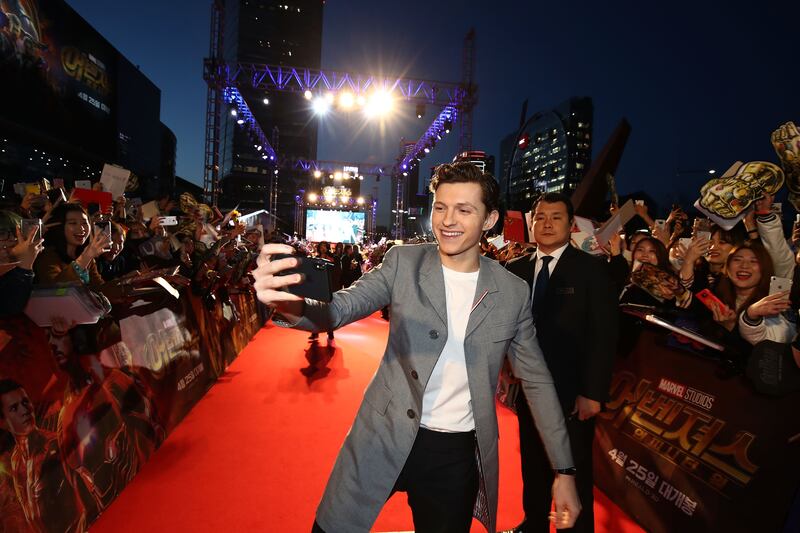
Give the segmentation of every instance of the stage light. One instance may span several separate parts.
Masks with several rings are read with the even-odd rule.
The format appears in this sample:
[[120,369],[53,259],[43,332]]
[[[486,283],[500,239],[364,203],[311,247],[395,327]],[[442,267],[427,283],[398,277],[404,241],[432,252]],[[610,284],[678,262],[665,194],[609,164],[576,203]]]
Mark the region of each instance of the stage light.
[[431,147],[425,146],[423,151],[424,151],[425,155],[426,154],[430,153],[431,149],[429,148]]
[[335,97],[333,93],[331,92],[329,92],[325,94],[325,99],[328,103],[329,105],[334,103]]
[[313,193],[309,193],[308,196],[308,200],[313,203],[317,201],[317,194]]
[[326,114],[330,108],[330,104],[326,99],[321,97],[316,97],[313,101],[312,107],[315,114],[322,116]]
[[364,96],[359,94],[356,98],[356,103],[359,107],[363,107],[365,105],[366,101],[366,100]]
[[268,159],[268,157],[265,153],[262,157],[263,161],[264,160]]
[[231,109],[230,112],[231,115],[235,117],[238,115],[237,110],[235,109]]
[[403,170],[407,169],[407,164],[403,164],[402,167],[402,169],[405,169]]
[[372,93],[368,100],[365,110],[367,117],[377,117],[387,115],[391,112],[393,105],[393,100],[391,94],[386,91],[379,90]]
[[437,133],[436,135],[436,139],[439,140],[443,139],[442,138],[440,133]]
[[263,100],[263,104],[265,105],[269,105],[270,101],[269,102],[269,98],[265,97]]
[[244,120],[242,119],[238,119],[237,122],[237,124],[242,125],[244,124]]
[[364,177],[365,176],[361,175],[357,178],[362,181],[363,181]]
[[424,117],[425,113],[425,108],[426,110],[425,104],[417,104],[416,107],[416,115],[418,119],[420,119]]
[[322,174],[321,171],[317,170],[315,170],[313,174],[315,178],[320,178]]
[[278,175],[279,172],[278,169],[275,169],[274,172],[275,175]]
[[343,109],[348,110],[352,108],[354,104],[354,97],[352,93],[347,90],[339,95],[339,106]]
[[712,169],[707,172],[711,175],[712,175],[716,173],[716,170]]
[[356,201],[357,204],[359,205],[363,205],[364,203],[364,198],[362,197],[358,197]]
[[336,180],[341,180],[342,178],[342,173],[338,171],[333,174],[333,178]]
[[257,151],[262,151],[262,147],[261,145],[257,145],[256,148]]
[[311,100],[313,96],[313,92],[307,89],[304,92],[304,98],[307,100]]
[[408,176],[408,172],[403,172],[402,175],[404,176]]

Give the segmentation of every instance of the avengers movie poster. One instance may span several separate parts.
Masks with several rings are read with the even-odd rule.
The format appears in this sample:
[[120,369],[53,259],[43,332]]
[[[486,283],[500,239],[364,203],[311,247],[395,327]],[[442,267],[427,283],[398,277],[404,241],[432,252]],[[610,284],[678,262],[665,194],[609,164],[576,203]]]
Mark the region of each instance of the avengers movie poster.
[[800,435],[800,419],[797,415],[798,392],[782,396],[767,396],[758,393],[744,375],[736,375],[723,368],[721,361],[664,346],[661,335],[645,329],[630,354],[617,360],[606,410],[598,415],[594,448],[595,484],[618,505],[647,530],[652,532],[763,531],[782,531],[800,482],[800,458],[795,441]]
[[36,327],[25,315],[0,320],[0,531],[61,532],[82,532],[110,505],[169,434],[203,395],[265,321],[250,292],[233,294],[224,305],[209,306],[189,290],[182,291],[179,299],[165,293],[131,300],[127,305],[119,305],[96,324],[61,329]]
[[0,0],[0,80],[0,120],[27,130],[41,131],[48,136],[69,142],[99,155],[111,155],[114,148],[114,110],[117,51],[62,0]]

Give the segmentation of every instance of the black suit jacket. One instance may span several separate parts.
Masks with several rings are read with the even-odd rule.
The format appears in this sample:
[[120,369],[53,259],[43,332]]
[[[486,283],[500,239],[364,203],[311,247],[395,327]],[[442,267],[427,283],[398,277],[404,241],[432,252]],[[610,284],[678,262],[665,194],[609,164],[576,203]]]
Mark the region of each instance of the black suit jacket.
[[[566,413],[572,412],[577,394],[600,402],[607,401],[618,336],[618,302],[615,286],[605,261],[568,245],[558,261],[550,277],[545,296],[544,310],[536,323],[537,337],[554,380],[560,402]],[[536,254],[510,261],[506,266],[508,270],[527,281],[532,287]]]

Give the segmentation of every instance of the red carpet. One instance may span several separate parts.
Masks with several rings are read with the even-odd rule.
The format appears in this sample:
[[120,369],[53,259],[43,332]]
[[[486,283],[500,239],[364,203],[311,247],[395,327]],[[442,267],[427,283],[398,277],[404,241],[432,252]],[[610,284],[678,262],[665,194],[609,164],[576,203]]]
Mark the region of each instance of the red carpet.
[[[220,380],[176,429],[131,484],[92,528],[92,533],[158,531],[227,532],[258,531],[307,532],[337,452],[360,403],[365,386],[373,374],[385,347],[389,324],[375,315],[336,332],[335,348],[328,349],[322,332],[318,349],[309,349],[308,333],[269,326],[260,331]],[[501,458],[499,528],[510,528],[522,518],[517,427],[515,416],[502,407],[499,413]],[[642,531],[612,503],[596,490],[595,513],[598,533]],[[404,494],[398,494],[388,502],[374,527],[375,531],[408,531],[414,529]],[[472,531],[486,531],[476,521]]]

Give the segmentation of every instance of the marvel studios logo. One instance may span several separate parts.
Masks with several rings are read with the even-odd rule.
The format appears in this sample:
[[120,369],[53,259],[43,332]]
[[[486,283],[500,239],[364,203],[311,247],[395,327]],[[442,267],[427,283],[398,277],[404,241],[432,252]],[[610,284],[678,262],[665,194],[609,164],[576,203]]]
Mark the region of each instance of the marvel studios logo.
[[665,378],[661,378],[657,388],[658,390],[667,394],[681,399],[706,410],[711,410],[715,400],[715,396],[703,392]]

